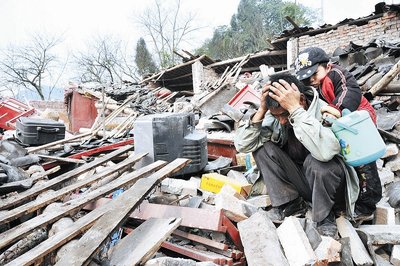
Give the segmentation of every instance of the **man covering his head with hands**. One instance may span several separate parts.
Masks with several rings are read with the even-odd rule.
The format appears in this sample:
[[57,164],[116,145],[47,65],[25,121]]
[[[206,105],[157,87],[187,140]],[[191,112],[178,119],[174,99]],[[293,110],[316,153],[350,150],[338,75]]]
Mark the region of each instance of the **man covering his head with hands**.
[[338,155],[340,151],[340,144],[331,130],[323,126],[322,121],[321,109],[326,103],[318,98],[318,94],[314,88],[305,86],[290,74],[271,75],[270,82],[263,88],[260,108],[252,117],[238,128],[235,140],[235,147],[240,152],[252,152],[258,167],[264,179],[273,208],[267,212],[272,221],[278,223],[290,215],[304,214],[307,206],[306,202],[311,203],[312,217],[317,226],[317,230],[323,235],[335,237],[337,233],[335,214],[341,211],[347,212],[348,216],[352,217],[359,190],[355,172],[353,168],[348,168]]

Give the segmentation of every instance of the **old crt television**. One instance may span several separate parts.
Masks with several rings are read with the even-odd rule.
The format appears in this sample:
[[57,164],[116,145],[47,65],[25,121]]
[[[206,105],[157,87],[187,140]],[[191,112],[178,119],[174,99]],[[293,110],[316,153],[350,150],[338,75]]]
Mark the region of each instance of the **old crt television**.
[[206,166],[208,157],[207,148],[207,138],[206,133],[195,130],[195,115],[192,113],[162,113],[160,114],[153,114],[140,117],[135,120],[133,129],[134,139],[135,153],[146,152],[149,154],[138,163],[140,167],[142,167],[158,160],[163,160],[170,162],[177,158],[184,158],[191,159],[191,163],[181,170],[176,175],[192,173],[200,171]]

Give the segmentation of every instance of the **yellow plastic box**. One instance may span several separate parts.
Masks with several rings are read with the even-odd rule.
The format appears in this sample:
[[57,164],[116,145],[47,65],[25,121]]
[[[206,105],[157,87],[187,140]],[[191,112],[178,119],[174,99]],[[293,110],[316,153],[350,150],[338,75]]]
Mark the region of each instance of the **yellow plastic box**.
[[218,193],[225,184],[227,184],[231,186],[238,192],[243,196],[246,197],[248,196],[251,190],[252,185],[248,183],[241,183],[226,176],[216,173],[206,173],[208,174],[203,174],[201,179],[200,188],[210,192],[217,193]]

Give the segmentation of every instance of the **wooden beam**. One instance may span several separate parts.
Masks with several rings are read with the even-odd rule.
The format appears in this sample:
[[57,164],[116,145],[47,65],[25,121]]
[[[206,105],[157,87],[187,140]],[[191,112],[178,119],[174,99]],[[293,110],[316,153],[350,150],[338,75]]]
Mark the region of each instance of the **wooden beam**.
[[368,100],[372,100],[373,97],[387,86],[400,72],[400,59],[375,85],[373,85],[371,89],[366,93],[364,95]]
[[285,19],[289,21],[296,30],[301,31],[301,29],[295,22],[291,17],[287,16],[285,16]]
[[103,157],[95,160],[89,163],[77,168],[73,170],[58,176],[40,185],[26,191],[22,192],[15,196],[9,197],[3,200],[0,204],[0,211],[11,207],[16,206],[27,200],[31,199],[44,191],[72,178],[75,177],[109,161],[115,157],[133,149],[133,146],[126,146],[110,153]]
[[24,215],[31,213],[52,203],[60,199],[76,190],[89,185],[101,179],[102,178],[117,172],[122,169],[125,170],[127,166],[133,166],[136,162],[148,154],[146,153],[141,153],[125,160],[113,166],[108,168],[104,171],[100,173],[87,178],[56,191],[57,192],[46,196],[27,203],[4,213],[0,213],[0,224],[9,222]]
[[[222,210],[199,209],[193,208],[150,203],[146,202],[143,202],[138,209],[135,210],[130,216],[131,219],[146,220],[152,218],[170,218],[177,217],[182,218],[181,226],[192,228],[197,228],[207,230],[216,231],[224,233],[227,231],[227,227],[223,225],[223,219],[224,215]],[[112,200],[108,198],[102,198],[85,206],[84,210],[88,211],[93,210],[102,206]]]
[[185,246],[182,246],[165,241],[162,243],[162,247],[171,250],[175,252],[199,261],[209,261],[214,263],[218,265],[233,265],[233,259],[227,257],[223,255],[217,254],[213,252],[208,251],[204,251],[197,249]]
[[194,62],[199,61],[206,57],[206,55],[203,55],[198,58],[191,60],[182,64],[177,65],[168,69],[162,71],[162,72],[155,74],[152,76],[142,80],[141,82],[140,80],[140,84],[142,84],[152,80],[157,79],[157,80],[164,74],[172,71],[176,69],[180,68],[184,66],[193,64]]
[[226,232],[226,227],[222,225],[222,219],[223,215],[221,210],[198,209],[187,207],[174,206],[158,204],[155,204],[143,202],[140,207],[134,211],[130,217],[135,219],[146,220],[152,217],[163,218],[177,217],[182,218],[182,226],[222,232]]
[[54,222],[60,218],[74,213],[89,203],[98,199],[120,188],[133,183],[139,179],[153,171],[160,169],[166,162],[158,161],[151,164],[129,174],[123,176],[83,196],[67,202],[62,205],[57,211],[47,213],[39,215],[7,231],[0,234],[0,249],[1,249],[18,240],[24,237],[31,231],[37,228]]
[[219,66],[222,66],[227,64],[231,64],[237,62],[239,62],[246,58],[249,59],[265,56],[275,56],[286,55],[288,51],[284,50],[275,50],[271,51],[267,50],[268,51],[263,51],[261,52],[240,57],[227,60],[218,62],[208,65],[207,66],[207,67],[212,68]]
[[235,245],[240,251],[244,251],[244,248],[242,244],[239,232],[235,225],[224,215],[226,214],[222,214],[222,221],[223,225],[227,228],[227,232],[230,237]]
[[87,132],[82,134],[74,136],[70,138],[65,139],[56,141],[46,144],[36,147],[31,147],[27,149],[29,153],[34,153],[38,151],[42,150],[49,147],[55,146],[59,144],[63,144],[68,142],[86,137],[91,135],[93,133],[91,132]]
[[213,248],[226,251],[227,249],[228,251],[228,245],[227,245],[223,243],[217,242],[207,238],[193,234],[191,234],[177,229],[171,233],[174,235],[185,239],[191,240],[191,241],[205,245],[209,247],[213,247]]
[[86,161],[78,159],[76,159],[65,157],[51,156],[39,154],[36,155],[40,157],[40,158],[49,159],[53,160],[66,162],[71,163],[76,163],[81,164],[86,163]]
[[143,178],[139,180],[129,189],[125,192],[115,201],[114,208],[103,215],[79,240],[77,244],[70,249],[68,253],[59,260],[56,265],[64,265],[68,266],[73,265],[87,265],[94,254],[107,239],[110,234],[128,218],[129,215],[150,192],[150,191],[166,177],[171,175],[177,172],[186,166],[191,161],[188,159],[182,159],[178,158],[147,178]]
[[119,241],[113,249],[110,260],[110,265],[126,265],[124,266],[133,265],[142,265],[155,254],[164,240],[171,235],[172,231],[180,225],[181,219],[179,218],[151,218],[144,222],[131,233]]
[[382,129],[377,128],[379,129],[378,130],[381,136],[392,142],[399,144],[400,144],[400,138],[397,136],[389,132]]

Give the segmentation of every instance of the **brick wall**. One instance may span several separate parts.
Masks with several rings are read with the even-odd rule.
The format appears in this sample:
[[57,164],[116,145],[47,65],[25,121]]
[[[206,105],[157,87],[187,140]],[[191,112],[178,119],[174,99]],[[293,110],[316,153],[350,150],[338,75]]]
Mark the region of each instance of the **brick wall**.
[[334,30],[313,36],[302,36],[298,38],[298,46],[299,50],[312,46],[317,46],[323,48],[327,53],[332,54],[337,47],[341,47],[343,48],[350,44],[351,41],[359,45],[365,45],[374,39],[382,39],[386,41],[400,41],[400,14],[393,12],[386,12],[382,17],[370,20],[367,24],[359,26],[353,25],[343,25]]

